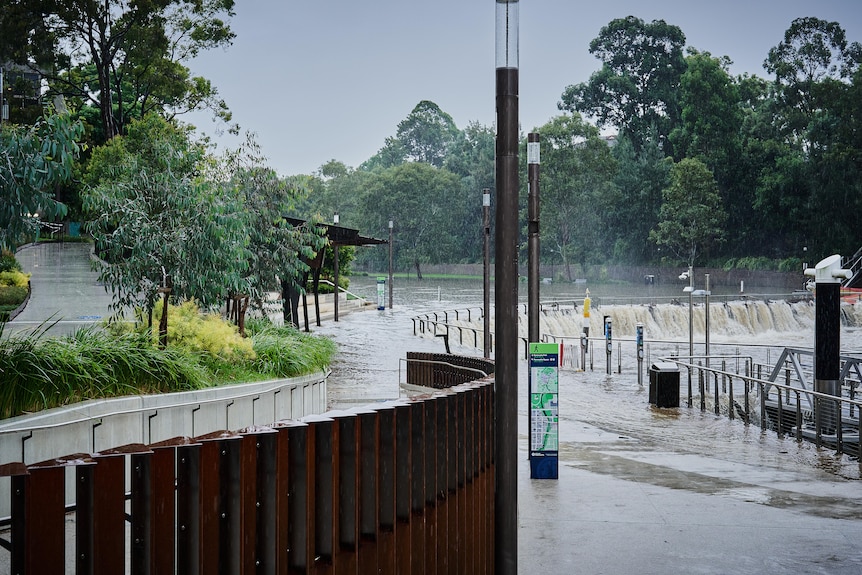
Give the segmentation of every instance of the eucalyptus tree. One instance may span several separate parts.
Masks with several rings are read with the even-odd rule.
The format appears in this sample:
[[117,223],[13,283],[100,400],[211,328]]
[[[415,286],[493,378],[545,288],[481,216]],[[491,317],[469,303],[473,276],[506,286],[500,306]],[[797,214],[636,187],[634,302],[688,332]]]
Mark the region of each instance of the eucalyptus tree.
[[252,306],[262,310],[268,292],[280,292],[285,300],[291,288],[301,288],[303,275],[310,270],[309,263],[324,246],[325,242],[323,229],[318,225],[322,220],[318,217],[308,217],[304,224],[292,225],[285,216],[294,212],[297,204],[308,196],[310,177],[281,178],[266,162],[256,141],[250,135],[245,144],[237,150],[229,151],[203,175],[216,181],[223,197],[236,197],[241,209],[234,217],[243,223],[244,231],[247,235],[247,267],[243,266],[244,294],[251,296]]
[[671,168],[671,185],[662,191],[663,201],[659,215],[660,219],[656,226],[650,233],[650,239],[657,244],[668,248],[689,266],[694,266],[698,257],[711,247],[721,242],[724,236],[727,217],[713,174],[700,160],[687,158],[682,160]]
[[192,140],[188,133],[153,114],[131,123],[126,136],[116,138],[93,152],[83,198],[84,209],[91,219],[89,229],[106,264],[100,268],[100,279],[112,293],[114,310],[138,306],[152,310],[160,289],[167,285],[179,299],[196,299],[204,308],[218,305],[228,294],[245,291],[249,262],[244,197],[236,188],[205,179],[202,171],[208,159],[203,145]]
[[615,126],[634,143],[637,154],[645,144],[644,139],[651,129],[656,129],[667,154],[671,153],[666,138],[678,121],[680,113],[677,92],[681,76],[685,69],[683,51],[685,36],[679,27],[657,20],[648,23],[639,18],[629,16],[613,20],[602,28],[598,36],[590,42],[589,51],[603,63],[601,69],[593,74],[587,82],[568,86],[563,93],[559,108],[571,112],[580,112],[596,119],[598,127]]
[[662,201],[662,190],[668,186],[672,159],[665,156],[658,145],[645,146],[640,154],[636,154],[632,143],[626,136],[619,136],[611,152],[618,163],[614,180],[621,200],[610,210],[610,227],[614,236],[613,259],[618,262],[641,264],[655,260],[658,255],[655,245],[649,239],[649,232],[657,224]]
[[389,219],[394,221],[396,234],[395,255],[399,268],[414,268],[418,278],[422,278],[421,266],[426,263],[443,263],[448,261],[456,239],[455,231],[460,219],[452,210],[454,199],[460,188],[459,178],[447,170],[422,162],[410,162],[375,173],[370,181],[363,197],[363,221],[365,229],[378,230],[387,229]]
[[461,178],[460,193],[454,198],[453,216],[462,218],[455,229],[458,239],[451,255],[451,261],[464,261],[481,262],[483,255],[483,217],[482,196],[484,188],[494,191],[496,172],[495,162],[496,144],[496,134],[493,128],[472,121],[463,132],[463,136],[450,150],[444,162],[444,168]]
[[583,272],[589,262],[606,261],[610,255],[614,231],[608,224],[612,212],[621,200],[613,180],[616,169],[616,163],[606,142],[600,138],[597,129],[583,121],[579,114],[557,116],[536,130],[541,138],[541,213],[543,250],[560,258],[567,281],[574,280],[571,263],[580,263]]
[[423,100],[417,104],[408,116],[397,125],[397,137],[406,151],[408,160],[427,163],[437,167],[442,167],[445,159],[453,147],[458,143],[462,136],[450,115],[442,111],[436,103],[427,100]]
[[63,95],[82,107],[91,106],[99,110],[97,129],[103,142],[122,132],[128,119],[141,117],[150,111],[157,111],[168,116],[191,109],[209,109],[226,120],[231,118],[226,106],[218,97],[217,91],[205,78],[193,77],[185,64],[202,51],[231,44],[234,35],[226,20],[233,15],[234,0],[58,0],[51,2],[36,0],[19,0],[0,20],[0,55],[0,61],[10,60],[18,64],[31,67],[46,77],[53,93]]
[[25,236],[37,234],[40,218],[49,220],[67,215],[67,206],[57,200],[53,192],[57,184],[68,180],[72,177],[74,160],[80,150],[78,142],[83,132],[81,123],[72,119],[69,115],[47,114],[30,126],[0,125],[0,204],[0,247],[9,247],[19,243]]
[[[774,179],[789,184],[795,193],[789,197],[796,212],[794,234],[819,253],[856,251],[860,239],[852,232],[856,227],[855,215],[860,207],[860,177],[862,170],[858,140],[853,134],[858,128],[858,87],[862,48],[858,42],[849,42],[843,29],[838,23],[812,18],[798,18],[792,22],[780,43],[771,50],[763,66],[774,76],[775,105],[773,109],[773,123],[781,128],[779,136],[789,151],[788,162],[777,164],[769,171]],[[780,189],[766,187],[770,204],[787,203]]]

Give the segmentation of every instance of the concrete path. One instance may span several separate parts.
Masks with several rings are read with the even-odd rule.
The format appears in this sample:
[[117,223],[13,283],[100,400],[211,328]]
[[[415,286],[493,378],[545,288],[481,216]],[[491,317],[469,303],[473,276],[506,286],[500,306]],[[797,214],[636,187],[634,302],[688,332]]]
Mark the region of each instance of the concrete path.
[[16,256],[24,272],[31,273],[31,298],[24,310],[6,326],[7,332],[30,331],[51,325],[49,331],[50,335],[62,335],[100,322],[112,314],[110,307],[112,300],[110,295],[98,281],[98,273],[93,270],[91,257],[93,246],[88,243],[69,242],[65,243],[43,243],[27,246],[17,252]]
[[[571,389],[560,397],[560,478],[556,480],[530,480],[527,457],[526,369],[522,361],[518,507],[518,572],[525,574],[841,574],[862,574],[862,489],[858,461],[785,438],[779,441],[773,433],[683,408],[636,419],[637,426],[616,427],[612,420],[598,425],[586,422],[584,405],[577,399],[585,393],[602,393],[603,386],[572,380]],[[17,255],[25,270],[33,273],[33,297],[24,312],[9,325],[15,329],[30,329],[51,317],[60,321],[56,328],[70,330],[108,316],[110,299],[89,266],[89,244],[48,244],[25,248]],[[354,322],[365,331],[373,317],[388,318],[388,314],[354,314],[322,330],[336,339],[355,340]],[[720,437],[739,450],[731,453],[698,448],[699,436]],[[614,380],[613,386],[637,385],[622,378]],[[683,419],[694,431],[681,433]],[[411,335],[391,332],[408,340]],[[650,410],[645,401],[640,409]]]

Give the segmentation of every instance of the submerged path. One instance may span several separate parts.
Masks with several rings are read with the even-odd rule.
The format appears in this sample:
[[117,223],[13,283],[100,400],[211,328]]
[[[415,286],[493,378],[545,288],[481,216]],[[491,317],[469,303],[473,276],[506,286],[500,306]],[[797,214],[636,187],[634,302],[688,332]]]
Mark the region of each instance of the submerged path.
[[[518,463],[519,573],[650,574],[687,573],[856,574],[862,571],[862,490],[859,463],[847,456],[768,431],[694,408],[656,409],[648,406],[648,389],[638,385],[636,373],[630,369],[607,377],[599,366],[596,372],[562,371],[560,383],[560,480],[533,480],[529,479],[527,414],[526,365],[522,359],[519,387],[519,458]],[[355,314],[320,330],[339,342],[339,365],[329,382],[330,398],[347,405],[352,397],[367,398],[398,393],[392,381],[397,375],[395,354],[407,349],[443,351],[441,340],[412,336],[411,318],[417,310],[397,307],[393,310]],[[454,346],[452,352],[476,355],[477,350]]]

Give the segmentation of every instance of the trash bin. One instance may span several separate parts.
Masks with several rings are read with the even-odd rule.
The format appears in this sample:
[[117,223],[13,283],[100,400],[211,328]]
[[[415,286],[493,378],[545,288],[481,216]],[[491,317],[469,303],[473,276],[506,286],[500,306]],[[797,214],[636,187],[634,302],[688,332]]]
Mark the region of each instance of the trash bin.
[[680,397],[680,371],[678,365],[672,362],[654,362],[650,368],[649,373],[649,403],[661,408],[675,407],[679,407]]

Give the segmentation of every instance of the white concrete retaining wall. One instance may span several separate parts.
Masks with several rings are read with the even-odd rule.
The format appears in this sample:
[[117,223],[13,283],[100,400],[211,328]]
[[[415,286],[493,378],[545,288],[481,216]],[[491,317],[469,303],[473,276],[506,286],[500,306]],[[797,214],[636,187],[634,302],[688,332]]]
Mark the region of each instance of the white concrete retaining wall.
[[[287,419],[297,419],[326,411],[326,382],[328,372],[294,378],[225,386],[203,390],[156,395],[132,396],[101,400],[93,400],[0,421],[0,464],[22,462],[28,465],[78,453],[90,454],[134,443],[149,444],[180,436],[194,437],[221,430],[237,430]],[[0,479],[0,517],[8,517],[10,501],[9,479]]]

